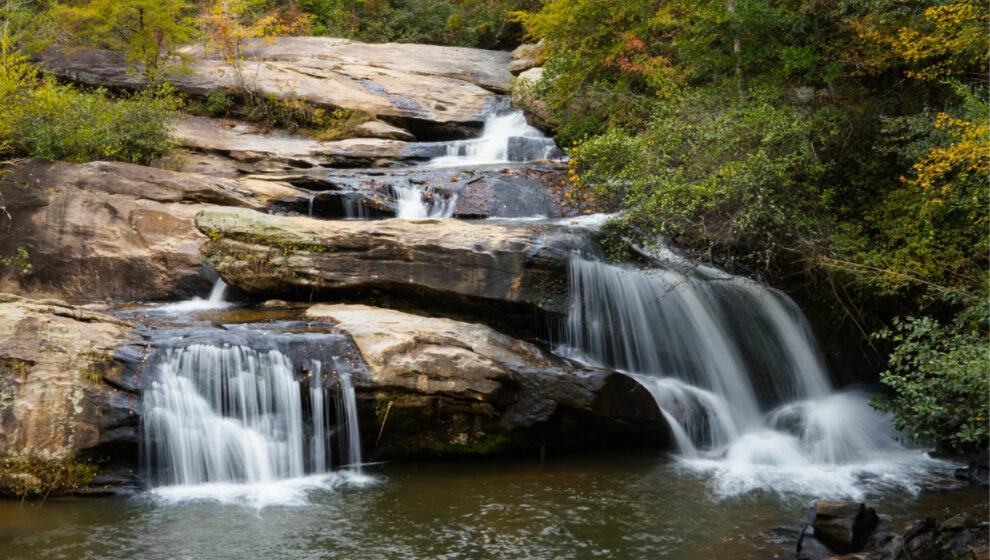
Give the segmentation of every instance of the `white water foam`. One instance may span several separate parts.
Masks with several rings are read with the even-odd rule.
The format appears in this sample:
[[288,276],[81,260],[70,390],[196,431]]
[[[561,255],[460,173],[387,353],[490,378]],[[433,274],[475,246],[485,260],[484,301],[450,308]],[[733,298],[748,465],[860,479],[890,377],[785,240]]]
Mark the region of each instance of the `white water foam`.
[[394,184],[390,187],[395,194],[397,204],[396,217],[401,219],[414,220],[437,219],[448,218],[452,216],[456,206],[457,194],[452,194],[449,198],[434,196],[431,202],[426,202],[424,195],[427,189],[420,185],[410,183],[404,185]]
[[[322,361],[310,359],[303,365],[303,380],[296,380],[296,366],[279,350],[259,351],[243,346],[195,344],[167,350],[157,366],[157,376],[144,395],[143,434],[144,456],[143,469],[156,494],[169,500],[200,499],[261,505],[300,503],[306,491],[338,480],[327,475],[332,463],[331,437],[334,430],[342,448],[351,481],[362,481],[360,440],[354,387],[348,373],[339,374],[340,386],[335,395],[338,425],[333,427],[328,400],[330,394]],[[308,408],[301,395],[308,388]]]
[[504,109],[495,112],[486,119],[480,137],[474,139],[455,141],[447,144],[446,155],[432,159],[427,165],[436,168],[489,165],[528,161],[551,158],[559,152],[554,142],[541,131],[527,123],[523,112],[519,110]]
[[723,497],[758,491],[826,497],[861,499],[868,488],[892,487],[915,493],[923,482],[946,476],[950,465],[895,442],[889,416],[870,408],[865,391],[833,391],[810,329],[799,308],[784,295],[757,284],[720,273],[715,279],[671,271],[640,271],[576,257],[571,262],[571,312],[568,319],[566,343],[559,351],[579,360],[628,372],[651,392],[672,427],[682,467],[709,475],[714,495]]
[[217,279],[212,289],[210,294],[206,299],[194,297],[190,300],[164,305],[158,308],[159,311],[174,314],[187,313],[200,311],[219,310],[226,309],[235,306],[235,303],[226,300],[226,294],[229,286],[221,279]]

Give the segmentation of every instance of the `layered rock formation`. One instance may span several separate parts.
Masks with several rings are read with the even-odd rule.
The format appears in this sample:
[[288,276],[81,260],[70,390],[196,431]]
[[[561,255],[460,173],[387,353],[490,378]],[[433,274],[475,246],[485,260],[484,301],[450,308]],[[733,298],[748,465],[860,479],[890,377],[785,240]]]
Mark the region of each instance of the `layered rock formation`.
[[[169,79],[179,90],[189,94],[204,96],[210,92],[247,88],[258,94],[300,99],[317,106],[361,112],[392,122],[421,138],[466,136],[477,130],[499,93],[508,92],[511,75],[508,71],[509,54],[496,51],[409,44],[366,44],[348,40],[316,37],[285,37],[273,43],[255,39],[246,46],[243,60],[236,69],[213,53],[204,53],[202,48],[188,48],[184,54],[190,57],[188,72],[177,73]],[[142,85],[139,77],[128,70],[125,58],[118,53],[99,50],[86,50],[67,53],[52,49],[39,56],[46,69],[61,76],[84,83],[117,87],[137,88]]]
[[445,453],[466,454],[527,451],[547,446],[553,449],[611,447],[670,446],[669,431],[651,394],[631,378],[612,371],[575,368],[527,343],[513,339],[484,326],[441,318],[431,318],[361,305],[318,305],[307,309],[307,316],[328,321],[352,337],[370,369],[370,378],[357,380],[358,391],[373,394],[377,425],[367,432],[377,433],[373,451],[383,457]]
[[81,165],[36,159],[19,164],[0,177],[0,192],[7,213],[0,215],[0,256],[11,256],[21,247],[28,252],[31,269],[8,268],[0,279],[0,289],[30,296],[87,299],[157,299],[205,292],[212,281],[208,270],[203,267],[199,249],[206,238],[193,226],[193,216],[205,207],[219,204],[260,209],[304,196],[303,192],[286,184],[257,180],[239,181],[173,172],[129,164],[96,162]]
[[117,354],[117,348],[138,337],[129,326],[109,316],[72,307],[56,301],[30,300],[0,293],[0,389],[0,455],[46,461],[59,461],[71,458],[105,456],[119,446],[127,446],[136,464],[138,419],[134,412],[140,398],[135,388],[129,388],[122,381],[126,364]]
[[197,227],[212,239],[202,250],[224,281],[246,292],[261,295],[288,295],[305,300],[337,292],[378,289],[420,298],[426,297],[442,304],[501,304],[512,308],[563,314],[567,310],[566,273],[570,253],[585,241],[581,235],[564,230],[513,225],[479,225],[453,220],[419,221],[390,220],[374,222],[329,221],[271,216],[244,209],[207,209],[196,217]]

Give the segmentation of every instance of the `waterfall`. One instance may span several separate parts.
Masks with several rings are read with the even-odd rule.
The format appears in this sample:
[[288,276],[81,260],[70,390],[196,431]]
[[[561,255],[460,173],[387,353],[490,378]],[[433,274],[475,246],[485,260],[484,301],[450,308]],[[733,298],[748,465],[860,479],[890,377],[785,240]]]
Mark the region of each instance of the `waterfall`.
[[447,143],[445,155],[435,158],[427,164],[432,167],[442,167],[484,165],[558,158],[563,157],[563,153],[557,148],[552,138],[548,137],[538,129],[527,124],[523,111],[503,107],[493,112],[485,121],[480,137],[473,139],[457,141]]
[[[403,185],[396,177],[396,182],[389,186],[392,191],[397,204],[396,218],[414,220],[448,218],[452,216],[455,209],[457,196],[453,194],[448,198],[437,195],[422,185],[411,183],[407,179]],[[425,200],[424,194],[431,194],[429,201]]]
[[[144,394],[143,438],[145,471],[151,486],[194,485],[209,483],[235,483],[258,484],[328,472],[331,466],[332,419],[328,405],[327,369],[320,360],[308,359],[297,367],[286,354],[278,350],[261,351],[240,345],[192,344],[163,351],[157,365],[155,378]],[[360,468],[360,446],[354,388],[349,374],[339,374],[342,386],[335,396],[346,412],[337,416],[340,446],[347,450],[346,460],[355,470]],[[305,384],[296,375],[301,370],[305,371]]]
[[559,352],[578,360],[628,372],[651,392],[669,423],[682,460],[689,466],[712,472],[717,492],[729,494],[761,489],[860,497],[860,480],[873,479],[886,481],[911,479],[905,474],[930,459],[894,443],[888,417],[868,407],[868,394],[858,391],[834,392],[808,322],[795,303],[785,295],[756,283],[715,271],[639,270],[576,257],[570,263],[570,311]]
[[234,303],[226,300],[228,286],[223,280],[218,278],[214,284],[209,295],[206,299],[195,297],[189,300],[172,304],[161,306],[158,310],[170,313],[182,313],[198,311],[219,310],[228,308],[234,306]]

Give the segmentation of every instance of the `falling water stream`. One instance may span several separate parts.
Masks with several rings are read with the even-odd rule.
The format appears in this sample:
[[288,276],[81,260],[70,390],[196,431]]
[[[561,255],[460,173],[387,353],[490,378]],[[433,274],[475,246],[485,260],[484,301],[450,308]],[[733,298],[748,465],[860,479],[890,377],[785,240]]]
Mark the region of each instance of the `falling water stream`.
[[836,392],[832,387],[809,326],[799,308],[786,295],[748,280],[717,273],[711,277],[700,271],[660,270],[647,272],[575,256],[570,263],[571,310],[559,352],[579,360],[628,372],[652,392],[668,421],[674,422],[674,434],[685,466],[711,473],[717,494],[732,495],[755,490],[860,498],[866,485],[879,484],[914,490],[930,469],[938,469],[940,463],[894,442],[888,417],[870,408],[867,393],[854,390]]

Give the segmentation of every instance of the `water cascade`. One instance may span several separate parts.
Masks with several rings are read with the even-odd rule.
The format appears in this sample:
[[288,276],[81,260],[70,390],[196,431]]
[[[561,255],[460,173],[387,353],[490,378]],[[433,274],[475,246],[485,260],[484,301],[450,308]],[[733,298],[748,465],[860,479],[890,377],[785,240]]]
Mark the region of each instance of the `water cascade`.
[[445,155],[432,159],[428,165],[434,167],[476,166],[559,158],[564,156],[556,146],[552,138],[547,137],[543,132],[527,123],[522,110],[512,109],[507,103],[497,109],[486,119],[480,137],[447,143]]
[[809,326],[799,308],[783,294],[750,281],[720,273],[684,272],[671,270],[643,271],[575,257],[570,264],[571,308],[560,351],[578,360],[630,372],[652,393],[672,427],[685,465],[712,472],[717,491],[732,494],[757,488],[858,496],[863,478],[905,483],[909,471],[930,460],[893,442],[888,418],[869,407],[866,393],[855,391],[834,392]]
[[[209,483],[237,483],[258,484],[328,472],[335,462],[331,441],[338,441],[347,452],[344,459],[352,469],[359,470],[361,460],[354,388],[349,374],[340,375],[340,389],[332,391],[327,382],[329,369],[319,360],[309,359],[298,365],[280,350],[258,350],[242,345],[192,344],[165,350],[158,361],[155,381],[144,394],[143,436],[145,470],[151,486],[194,485]],[[334,397],[341,412],[335,428],[329,404]],[[310,379],[302,385],[296,374],[301,371]]]
[[[398,179],[389,186],[397,203],[396,217],[403,219],[417,220],[447,218],[451,217],[456,206],[456,193],[448,198],[440,196],[427,190],[424,186],[408,181],[400,181]],[[425,195],[429,195],[429,200],[426,199]]]
[[218,278],[214,284],[208,297],[205,299],[198,297],[193,297],[191,300],[165,305],[158,309],[167,313],[185,313],[199,311],[219,310],[228,308],[234,306],[234,302],[227,301],[226,296],[227,296],[228,286],[223,280]]

